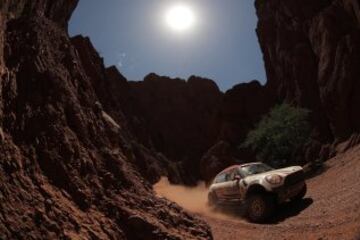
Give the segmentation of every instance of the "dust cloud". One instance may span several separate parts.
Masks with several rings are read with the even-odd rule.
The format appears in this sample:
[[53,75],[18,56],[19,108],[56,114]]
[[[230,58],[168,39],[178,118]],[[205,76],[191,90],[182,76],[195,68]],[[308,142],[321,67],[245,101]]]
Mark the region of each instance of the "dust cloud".
[[165,176],[157,183],[152,187],[158,196],[166,198],[171,201],[175,202],[182,207],[190,212],[202,215],[216,218],[227,219],[234,219],[234,217],[226,215],[218,210],[216,210],[208,205],[207,198],[208,190],[204,182],[199,182],[196,187],[187,187],[179,185],[172,185]]
[[203,182],[199,183],[196,187],[187,187],[178,185],[174,185],[170,184],[170,183],[166,177],[163,177],[158,183],[154,185],[154,189],[158,196],[166,198],[178,204],[187,210],[198,213],[202,214],[206,214],[211,210],[207,203],[207,188]]

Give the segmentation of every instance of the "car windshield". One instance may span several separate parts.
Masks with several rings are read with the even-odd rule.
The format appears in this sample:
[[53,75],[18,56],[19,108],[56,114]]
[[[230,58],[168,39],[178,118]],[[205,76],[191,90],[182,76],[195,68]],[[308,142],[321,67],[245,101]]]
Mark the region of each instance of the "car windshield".
[[245,177],[248,176],[262,173],[267,172],[272,170],[274,169],[265,164],[261,163],[257,163],[255,164],[247,165],[240,167],[240,171]]

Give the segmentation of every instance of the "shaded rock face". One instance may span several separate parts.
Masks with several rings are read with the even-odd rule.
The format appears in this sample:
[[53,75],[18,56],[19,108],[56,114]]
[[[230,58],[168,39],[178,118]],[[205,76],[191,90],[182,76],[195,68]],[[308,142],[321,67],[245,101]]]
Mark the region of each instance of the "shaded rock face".
[[1,0],[0,7],[3,11],[4,15],[7,15],[8,18],[16,18],[20,16],[25,17],[37,16],[44,17],[63,27],[66,27],[70,18],[72,13],[78,4],[78,0],[60,0],[56,1],[48,0],[34,0],[30,1],[24,0]]
[[[1,2],[0,23],[1,74],[0,93],[0,201],[1,208],[0,227],[0,239],[145,239],[187,239],[212,239],[209,228],[206,224],[185,212],[175,204],[154,196],[146,175],[153,176],[146,170],[139,174],[139,165],[143,164],[142,169],[148,168],[146,164],[161,158],[140,144],[134,144],[136,140],[131,133],[129,121],[124,117],[127,110],[118,109],[116,114],[112,114],[119,105],[111,106],[116,96],[112,96],[113,89],[97,82],[107,76],[110,82],[114,73],[111,69],[105,69],[96,53],[90,51],[91,61],[85,62],[77,48],[71,42],[65,29],[70,15],[77,1],[9,1]],[[98,74],[91,74],[89,67],[95,67]],[[143,155],[143,161],[139,163],[140,157],[133,157]]]
[[[175,183],[183,183],[187,176],[182,169],[181,163],[176,163],[163,154],[154,146],[153,141],[158,135],[156,129],[152,129],[153,126],[147,124],[151,118],[144,115],[140,100],[141,96],[138,95],[131,85],[119,72],[115,67],[111,67],[104,69],[103,59],[101,59],[88,38],[80,36],[76,36],[71,39],[72,43],[76,48],[87,75],[89,76],[96,93],[99,99],[100,111],[104,111],[119,123],[119,127],[122,133],[127,139],[121,138],[122,143],[126,149],[126,154],[128,158],[133,160],[136,168],[144,177],[152,183],[156,183],[162,176],[168,176],[171,181]],[[155,107],[162,107],[160,104]],[[127,141],[130,137],[131,141]],[[176,109],[171,110],[176,112]]]
[[216,132],[217,140],[214,144],[203,156],[200,162],[202,179],[208,182],[212,180],[216,174],[225,168],[231,165],[236,164],[256,161],[255,153],[249,149],[240,147],[245,140],[249,131],[252,130],[261,119],[264,114],[268,113],[271,107],[275,104],[276,100],[267,87],[263,86],[257,81],[250,82],[236,85],[225,93],[220,104],[216,114],[216,127],[212,130]]
[[[123,125],[123,129],[133,140],[129,148],[138,169],[152,183],[157,181],[162,174],[168,176],[171,182],[176,183],[194,184],[200,179],[208,180],[210,175],[204,167],[203,155],[214,145],[218,145],[222,141],[229,142],[228,154],[235,161],[247,162],[255,160],[254,153],[245,149],[236,149],[244,140],[247,134],[270,108],[274,103],[274,98],[265,87],[256,81],[238,85],[224,94],[220,92],[217,86],[213,81],[193,76],[186,81],[181,79],[173,79],[150,73],[142,82],[129,82],[113,67],[103,70],[103,60],[99,57],[88,38],[77,36],[72,39],[73,44],[77,49],[88,76],[91,76],[92,83],[105,111]],[[108,91],[109,87],[112,91]]]
[[360,84],[358,80],[360,72],[357,66],[360,60],[360,17],[359,1],[353,0],[346,0],[300,1],[292,0],[288,1],[272,0],[268,1],[257,0],[256,4],[259,21],[257,30],[265,61],[269,88],[276,92],[278,97],[313,110],[313,120],[318,129],[318,136],[321,141],[330,141],[334,138],[340,140],[350,137],[351,133],[360,131],[360,115],[357,108],[360,102],[359,92]]
[[130,82],[134,97],[138,102],[139,110],[146,121],[144,121],[151,137],[153,147],[164,154],[174,162],[180,164],[181,173],[184,177],[185,183],[195,183],[199,178],[199,162],[203,153],[215,143],[216,135],[212,130],[215,125],[215,115],[223,95],[213,81],[196,77],[190,77],[187,81],[158,76],[155,74],[150,74],[141,82]]
[[220,172],[227,167],[232,165],[236,163],[237,159],[234,157],[235,155],[233,148],[230,144],[224,141],[220,141],[209,149],[204,155],[201,160],[200,163],[202,167],[201,172],[202,178],[208,183],[213,180],[214,177]]
[[268,89],[256,81],[251,81],[253,82],[236,85],[225,93],[222,103],[219,109],[217,118],[219,125],[219,138],[222,140],[226,140],[234,145],[242,143],[245,139],[249,131],[254,128],[256,124],[264,114],[266,114],[275,103],[273,95],[269,93]]
[[[223,140],[229,143],[231,147],[229,151],[236,154],[237,161],[244,162],[255,159],[253,154],[245,149],[236,149],[256,123],[277,103],[287,102],[311,110],[311,121],[314,128],[312,135],[313,140],[305,149],[304,160],[308,162],[319,158],[324,160],[329,154],[325,144],[345,140],[360,130],[360,115],[357,109],[360,102],[359,92],[360,88],[358,63],[360,62],[360,6],[357,0],[323,0],[319,1],[305,0],[301,1],[293,0],[286,1],[278,0],[256,0],[255,3],[259,19],[257,31],[264,58],[268,81],[264,87],[255,82],[237,85],[226,93],[222,102],[217,119],[219,140]],[[216,153],[209,151],[202,160],[215,159]],[[201,172],[206,180],[212,175],[210,170]],[[222,146],[220,141],[214,148]]]

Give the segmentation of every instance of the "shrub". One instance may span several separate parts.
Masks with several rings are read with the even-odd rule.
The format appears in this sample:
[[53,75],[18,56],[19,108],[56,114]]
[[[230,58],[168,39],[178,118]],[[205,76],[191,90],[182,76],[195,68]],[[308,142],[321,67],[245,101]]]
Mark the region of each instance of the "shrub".
[[288,104],[283,104],[274,107],[268,115],[264,116],[256,128],[249,133],[242,147],[249,147],[257,153],[257,158],[262,161],[265,162],[274,167],[281,167],[292,164],[296,161],[297,154],[302,150],[304,146],[310,139],[310,135],[311,129],[308,121],[309,111],[305,109],[294,107]]

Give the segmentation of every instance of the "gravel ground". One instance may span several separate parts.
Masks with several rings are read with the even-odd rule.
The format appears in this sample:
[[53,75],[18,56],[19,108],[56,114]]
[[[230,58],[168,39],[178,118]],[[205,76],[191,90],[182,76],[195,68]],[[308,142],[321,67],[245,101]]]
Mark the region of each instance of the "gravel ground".
[[308,180],[308,192],[304,200],[299,204],[288,203],[281,206],[275,217],[267,224],[252,224],[248,222],[240,217],[217,217],[212,214],[200,214],[211,225],[215,240],[254,239],[288,239],[325,240],[329,239],[350,240],[360,240],[360,145],[344,154],[338,156],[328,161],[323,173]]

